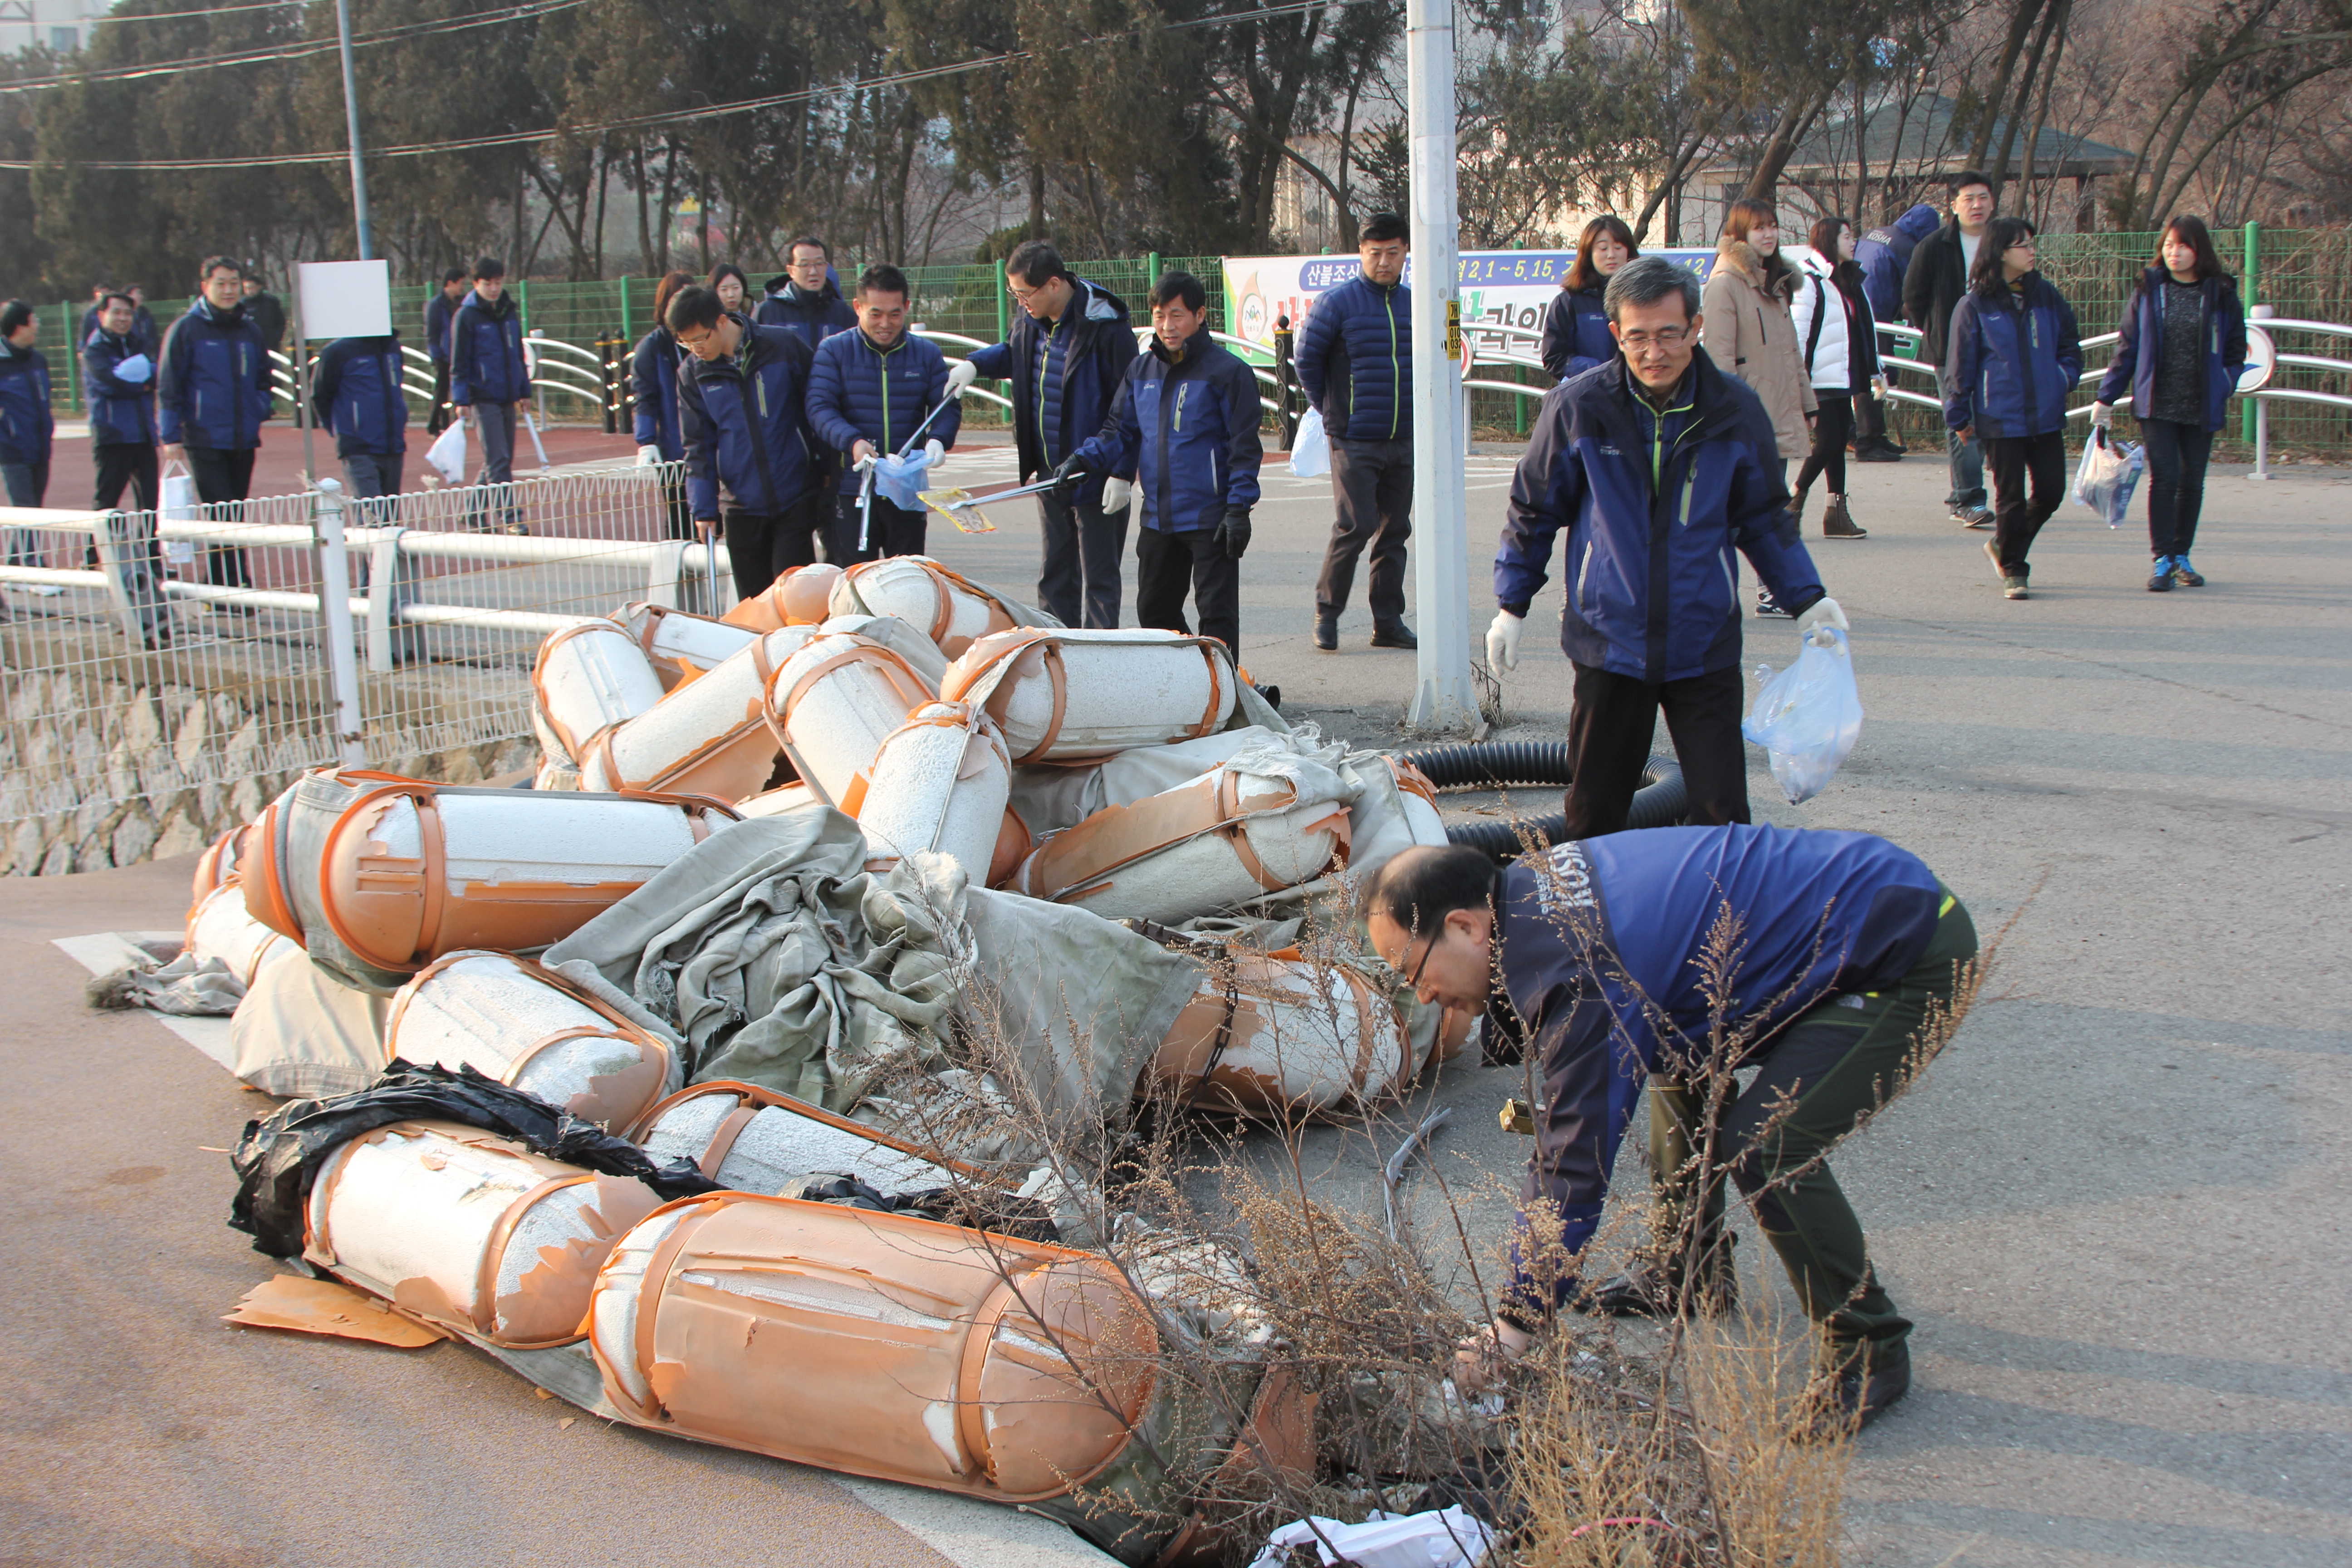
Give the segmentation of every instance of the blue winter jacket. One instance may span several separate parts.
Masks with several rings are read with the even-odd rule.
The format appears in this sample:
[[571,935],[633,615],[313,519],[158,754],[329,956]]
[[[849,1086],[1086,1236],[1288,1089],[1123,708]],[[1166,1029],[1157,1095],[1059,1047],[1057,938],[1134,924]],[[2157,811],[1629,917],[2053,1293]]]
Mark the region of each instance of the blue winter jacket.
[[46,356],[37,349],[19,350],[0,340],[0,462],[14,464],[42,464],[51,460],[54,423],[51,408],[51,377]]
[[1411,290],[1402,283],[1382,289],[1360,275],[1315,299],[1297,340],[1296,361],[1301,385],[1323,416],[1327,434],[1334,439],[1369,441],[1409,440],[1412,433],[1412,372]]
[[338,456],[400,454],[406,450],[404,431],[411,416],[402,384],[404,357],[396,333],[382,337],[337,339],[321,353],[312,377],[312,405],[320,425],[336,435]]
[[[1706,1062],[1713,1018],[1700,956],[1726,914],[1741,921],[1738,966],[1732,982],[1737,1026],[1754,1030],[1745,1060],[1767,1057],[1781,1026],[1838,995],[1895,984],[1927,950],[1948,894],[1917,857],[1870,834],[1736,825],[1629,831],[1558,846],[1546,867],[1518,863],[1501,874],[1495,939],[1504,989],[1528,1029],[1529,1059],[1541,1062],[1543,1106],[1523,1195],[1522,1217],[1549,1209],[1558,1215],[1565,1252],[1580,1250],[1596,1230],[1621,1139],[1650,1071],[1686,1072]],[[1533,1284],[1515,1245],[1515,1278],[1505,1296],[1511,1316],[1535,1321],[1553,1306]]]
[[425,350],[430,359],[437,364],[446,364],[450,357],[450,331],[457,311],[465,297],[461,295],[459,302],[453,302],[437,288],[424,305],[423,328]]
[[663,461],[678,461],[684,452],[677,402],[679,366],[684,352],[666,325],[648,332],[635,348],[631,363],[635,439],[638,447],[656,446]]
[[743,339],[737,354],[712,363],[688,354],[677,366],[677,403],[692,517],[717,521],[720,484],[744,510],[768,517],[788,512],[821,483],[815,442],[806,425],[805,407],[811,356],[800,339],[785,329],[757,326],[737,314]]
[[[153,446],[156,442],[155,385],[157,374],[152,356],[136,332],[119,338],[100,329],[89,335],[82,352],[83,378],[88,395],[93,444]],[[142,356],[150,361],[145,377],[139,381],[125,381],[115,373],[125,361]]]
[[451,324],[451,403],[462,407],[478,404],[513,404],[530,397],[531,389],[523,346],[523,329],[520,310],[511,292],[502,292],[495,305],[472,291],[459,308]]
[[158,433],[161,443],[228,451],[252,449],[260,445],[260,426],[273,407],[270,362],[259,333],[242,306],[219,313],[200,297],[167,332],[160,352],[157,378]]
[[1610,330],[1603,301],[1604,288],[1597,285],[1583,290],[1560,289],[1549,305],[1541,330],[1538,356],[1558,383],[1617,357],[1618,350]]
[[[1059,321],[1045,323],[1016,309],[1007,341],[975,351],[969,358],[980,376],[1010,381],[1019,472],[1023,483],[1049,473],[1104,426],[1129,369],[1139,354],[1129,306],[1118,296],[1092,280],[1072,278],[1074,295]],[[1073,499],[1087,504],[1097,504],[1107,474],[1089,479]],[[1041,361],[1049,356],[1061,375],[1057,389],[1040,372]],[[1132,468],[1116,470],[1117,477],[1132,479]]]
[[[2168,274],[2161,266],[2147,268],[2121,321],[2117,346],[2098,387],[2097,400],[2112,405],[2120,403],[2128,388],[2135,418],[2151,417],[2157,372],[2162,362],[2162,290]],[[2233,279],[2217,273],[2200,283],[2203,305],[2200,330],[2209,427],[2218,430],[2224,422],[2226,404],[2233,394],[2248,356],[2245,314]]]
[[853,329],[856,322],[856,311],[841,294],[837,283],[830,275],[823,289],[813,294],[803,290],[787,275],[770,280],[753,315],[756,324],[779,327],[793,332],[813,352],[830,336]]
[[1132,361],[1102,431],[1081,445],[1076,454],[1093,473],[1137,473],[1135,490],[1142,510],[1142,526],[1168,533],[1215,529],[1229,510],[1251,509],[1260,498],[1259,471],[1263,454],[1256,377],[1246,363],[1210,338],[1203,329],[1185,342],[1180,355],[1171,357],[1155,336],[1148,352]]
[[1777,439],[1757,395],[1699,353],[1664,414],[1653,419],[1637,404],[1622,358],[1564,382],[1546,396],[1514,479],[1493,577],[1499,606],[1522,616],[1545,584],[1555,534],[1567,530],[1561,646],[1573,662],[1657,684],[1730,668],[1739,658],[1743,613],[1738,588],[1738,553],[1744,553],[1780,605],[1799,615],[1824,593],[1789,510]]
[[[809,375],[807,407],[809,424],[820,444],[846,457],[857,440],[870,441],[885,456],[907,451],[909,437],[945,399],[948,370],[944,355],[931,341],[906,333],[887,350],[880,349],[861,330],[830,335],[815,350]],[[924,435],[951,447],[960,428],[960,404],[952,404],[940,412]]]
[[1864,292],[1875,319],[1881,322],[1902,320],[1904,281],[1910,259],[1918,243],[1941,226],[1942,219],[1934,206],[1921,203],[1903,214],[1892,225],[1872,230],[1856,242],[1854,260],[1863,268]]
[[1955,430],[1972,426],[1978,439],[2032,437],[2063,430],[2069,395],[2077,384],[2083,359],[2072,305],[2037,271],[2020,279],[2021,288],[1990,294],[1972,289],[1955,308],[1947,360],[1945,413],[1948,426]]

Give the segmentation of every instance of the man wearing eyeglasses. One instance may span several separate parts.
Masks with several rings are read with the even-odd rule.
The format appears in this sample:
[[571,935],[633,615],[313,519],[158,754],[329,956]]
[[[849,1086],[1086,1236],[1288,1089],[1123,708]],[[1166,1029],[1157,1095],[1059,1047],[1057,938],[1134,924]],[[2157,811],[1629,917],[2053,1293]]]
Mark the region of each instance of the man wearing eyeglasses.
[[1565,837],[1590,838],[1622,829],[1663,710],[1685,780],[1695,823],[1748,823],[1747,761],[1740,732],[1742,618],[1737,561],[1743,553],[1804,636],[1826,642],[1847,624],[1839,605],[1825,594],[1790,515],[1774,429],[1755,393],[1698,353],[1700,284],[1691,272],[1661,257],[1640,257],[1612,276],[1603,300],[1620,357],[1564,382],[1547,396],[1514,480],[1493,580],[1499,610],[1486,635],[1490,662],[1499,670],[1516,669],[1526,614],[1546,581],[1555,534],[1567,531],[1561,643],[1574,670]]
[[[689,506],[699,538],[709,539],[723,526],[739,597],[747,601],[766,589],[783,570],[814,563],[814,537],[827,503],[804,408],[813,355],[798,337],[783,328],[760,326],[724,310],[717,292],[698,285],[679,289],[667,308],[665,323],[688,354],[680,365],[677,395]],[[730,504],[719,504],[722,485]]]

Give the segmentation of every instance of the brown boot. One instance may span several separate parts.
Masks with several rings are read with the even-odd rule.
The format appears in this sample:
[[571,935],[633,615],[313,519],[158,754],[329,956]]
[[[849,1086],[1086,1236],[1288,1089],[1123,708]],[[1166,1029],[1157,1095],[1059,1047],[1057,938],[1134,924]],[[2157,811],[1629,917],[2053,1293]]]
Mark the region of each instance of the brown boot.
[[1868,532],[1853,521],[1844,495],[1832,494],[1828,499],[1822,521],[1824,537],[1830,539],[1864,539]]
[[1802,519],[1809,497],[1809,488],[1800,488],[1791,497],[1789,510],[1793,523],[1801,531]]

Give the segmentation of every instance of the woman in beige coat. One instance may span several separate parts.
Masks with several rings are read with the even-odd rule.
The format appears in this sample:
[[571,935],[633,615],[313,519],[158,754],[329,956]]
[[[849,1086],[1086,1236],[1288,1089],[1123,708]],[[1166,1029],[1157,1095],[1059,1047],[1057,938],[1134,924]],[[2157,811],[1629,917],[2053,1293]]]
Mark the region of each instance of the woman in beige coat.
[[[1772,206],[1747,197],[1731,204],[1719,241],[1717,263],[1704,285],[1702,342],[1717,369],[1738,377],[1758,394],[1774,430],[1779,451],[1783,459],[1804,458],[1811,451],[1809,427],[1818,405],[1794,327],[1790,305],[1801,279],[1780,252],[1780,233]],[[1785,615],[1759,587],[1758,614]]]

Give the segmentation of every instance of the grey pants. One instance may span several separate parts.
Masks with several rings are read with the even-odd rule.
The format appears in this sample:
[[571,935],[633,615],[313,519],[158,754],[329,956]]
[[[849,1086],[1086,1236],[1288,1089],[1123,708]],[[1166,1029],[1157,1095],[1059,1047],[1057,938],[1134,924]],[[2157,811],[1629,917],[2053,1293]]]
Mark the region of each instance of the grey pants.
[[1317,587],[1317,608],[1320,617],[1333,620],[1347,607],[1358,560],[1369,547],[1372,557],[1367,591],[1376,630],[1402,626],[1405,607],[1403,588],[1411,528],[1410,516],[1412,490],[1412,446],[1407,441],[1330,441],[1332,479],[1338,511]]
[[[1982,451],[1975,438],[1961,439],[1958,432],[1947,428],[1948,458],[1950,476],[1950,490],[1945,504],[1952,510],[1985,507],[1987,498]],[[1947,395],[1945,373],[1939,369],[1934,374],[1939,399]]]
[[366,525],[389,524],[396,510],[396,499],[402,490],[404,453],[345,455],[341,460],[350,497],[356,501],[382,502],[355,508],[355,521]]
[[[482,457],[477,487],[500,486],[498,505],[501,512],[500,523],[510,527],[520,522],[520,508],[513,501],[510,483],[518,417],[515,405],[507,404],[479,404],[472,410],[477,416],[475,432],[479,440]],[[467,504],[465,522],[467,527],[487,527],[491,500],[478,498]]]
[[1042,607],[1069,626],[1089,629],[1116,629],[1119,625],[1124,551],[1134,503],[1116,514],[1105,514],[1097,501],[1068,504],[1045,492],[1039,495],[1043,535],[1043,560],[1037,586]]

